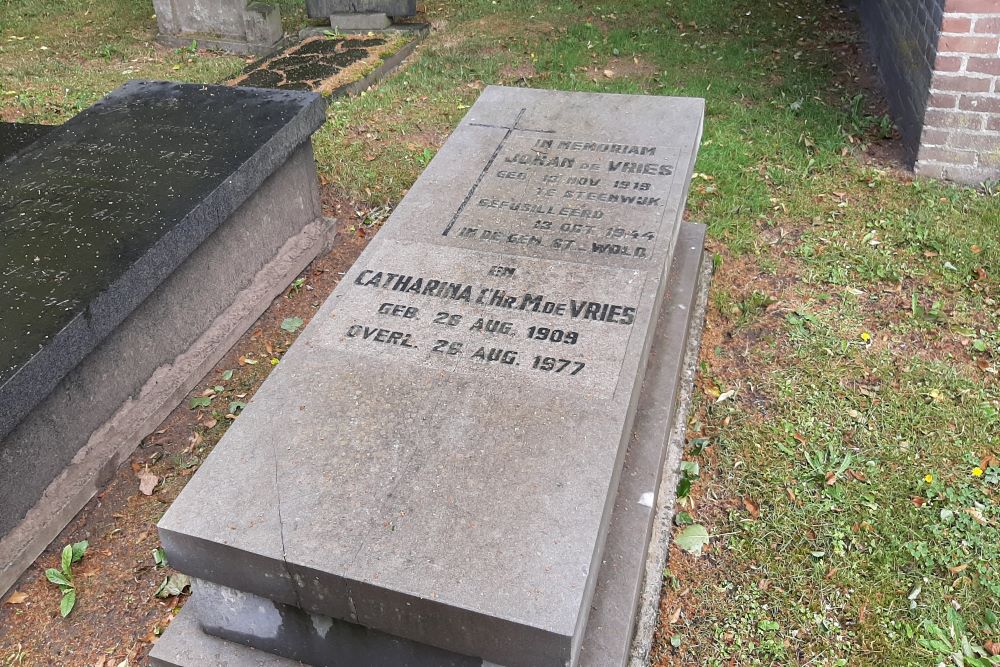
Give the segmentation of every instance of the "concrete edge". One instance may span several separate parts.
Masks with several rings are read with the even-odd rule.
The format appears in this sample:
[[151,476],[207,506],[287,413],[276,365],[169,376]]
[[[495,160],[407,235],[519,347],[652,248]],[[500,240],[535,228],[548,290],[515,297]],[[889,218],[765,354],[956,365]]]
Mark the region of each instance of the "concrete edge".
[[670,433],[662,479],[657,494],[656,514],[648,551],[642,591],[634,631],[629,667],[648,667],[654,636],[659,624],[659,604],[663,580],[662,572],[666,564],[672,533],[676,492],[685,445],[687,422],[694,394],[694,381],[697,374],[701,343],[713,270],[713,264],[706,251],[702,266],[685,356],[681,373],[680,392],[675,419]]
[[0,563],[6,564],[0,571],[0,595],[4,595],[73,518],[97,492],[106,471],[117,466],[134,451],[139,440],[158,426],[190,391],[232,347],[283,290],[315,257],[331,248],[335,239],[333,219],[318,218],[284,243],[280,251],[254,278],[227,309],[220,314],[190,348],[176,358],[172,364],[159,368],[145,384],[134,399],[127,400],[89,439],[62,473],[47,486],[41,498],[22,520],[0,542]]
[[[430,23],[394,23],[387,28],[378,30],[370,29],[355,29],[339,30],[339,34],[352,35],[366,35],[370,33],[381,34],[389,34],[398,33],[403,34],[416,33],[422,37],[430,32]],[[331,26],[313,26],[302,28],[298,34],[299,39],[303,40],[310,37],[322,35],[331,30]]]
[[284,38],[273,44],[255,43],[205,34],[191,34],[183,36],[175,35],[165,35],[161,33],[154,38],[157,43],[168,48],[188,48],[192,42],[196,42],[198,50],[204,50],[222,52],[237,55],[250,55],[260,57],[265,57],[278,51],[284,41]]

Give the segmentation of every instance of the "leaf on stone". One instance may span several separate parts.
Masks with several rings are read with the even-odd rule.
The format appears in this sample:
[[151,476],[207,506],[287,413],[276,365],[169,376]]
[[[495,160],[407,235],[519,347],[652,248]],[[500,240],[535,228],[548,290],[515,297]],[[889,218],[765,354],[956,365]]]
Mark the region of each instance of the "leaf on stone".
[[165,578],[155,593],[156,597],[165,599],[166,598],[182,595],[184,590],[190,585],[190,578],[186,575],[180,573],[176,573]]
[[686,528],[679,533],[674,540],[678,547],[696,556],[700,556],[705,545],[709,543],[710,537],[706,528],[699,524],[694,524]]
[[138,474],[139,482],[139,489],[142,494],[148,496],[152,495],[159,481],[158,477],[146,468]]
[[280,326],[281,329],[291,333],[295,333],[303,325],[304,321],[302,318],[295,316],[284,319]]
[[60,605],[60,613],[63,618],[67,617],[74,607],[76,602],[76,590],[71,588],[64,592]]
[[14,591],[6,601],[7,604],[22,604],[28,599],[28,595],[26,593],[18,591]]

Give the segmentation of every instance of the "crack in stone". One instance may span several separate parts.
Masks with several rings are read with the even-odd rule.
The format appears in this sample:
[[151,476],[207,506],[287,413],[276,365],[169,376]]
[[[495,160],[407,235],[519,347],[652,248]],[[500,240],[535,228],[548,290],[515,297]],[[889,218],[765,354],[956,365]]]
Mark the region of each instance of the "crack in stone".
[[300,609],[305,610],[302,601],[299,582],[296,577],[292,574],[288,560],[286,546],[284,531],[284,523],[281,508],[281,496],[279,474],[279,460],[277,452],[277,444],[272,447],[274,458],[274,474],[276,505],[279,526],[279,537],[281,544],[281,554],[282,562],[295,598],[295,605]]

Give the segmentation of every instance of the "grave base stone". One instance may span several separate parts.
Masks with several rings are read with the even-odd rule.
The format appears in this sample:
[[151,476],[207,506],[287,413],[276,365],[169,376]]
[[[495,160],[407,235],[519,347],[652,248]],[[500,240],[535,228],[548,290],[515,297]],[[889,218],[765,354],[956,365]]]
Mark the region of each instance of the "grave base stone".
[[311,18],[325,18],[337,15],[360,14],[381,14],[393,17],[408,17],[416,14],[416,0],[306,0],[307,15]]
[[161,541],[175,567],[202,580],[396,637],[508,667],[577,665],[664,294],[702,125],[703,100],[590,94],[489,87],[247,407],[159,523]]
[[347,31],[383,30],[391,25],[391,20],[385,13],[359,13],[355,14],[334,14],[329,17],[330,25],[336,30]]

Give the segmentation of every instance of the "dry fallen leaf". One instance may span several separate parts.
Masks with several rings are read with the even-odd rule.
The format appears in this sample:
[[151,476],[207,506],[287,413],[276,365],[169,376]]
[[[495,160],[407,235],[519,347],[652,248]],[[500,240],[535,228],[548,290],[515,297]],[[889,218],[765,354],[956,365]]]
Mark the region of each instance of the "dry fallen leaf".
[[992,656],[996,656],[1000,655],[1000,642],[988,641],[984,643],[984,647],[988,653]]
[[748,497],[743,497],[743,504],[745,508],[750,515],[755,518],[759,517],[759,505]]
[[989,524],[978,508],[972,507],[974,508],[966,508],[964,511],[972,517],[975,521],[981,525],[985,525]]
[[968,564],[964,564],[957,566],[948,568],[949,572],[953,574],[958,574],[962,572],[968,568]]
[[146,468],[138,474],[139,482],[139,489],[141,493],[148,496],[152,494],[159,482],[159,478]]
[[669,624],[675,624],[678,622],[681,612],[681,608],[679,607],[674,611],[669,618]]
[[21,604],[25,602],[28,598],[27,594],[23,592],[16,591],[5,601],[9,604]]
[[607,69],[603,70],[603,75],[608,78],[613,78],[614,74],[613,70]]
[[204,425],[206,429],[210,429],[214,427],[218,422],[218,420],[214,418],[210,418],[204,422]]
[[917,508],[921,507],[925,504],[926,500],[922,497],[914,497],[910,500]]

